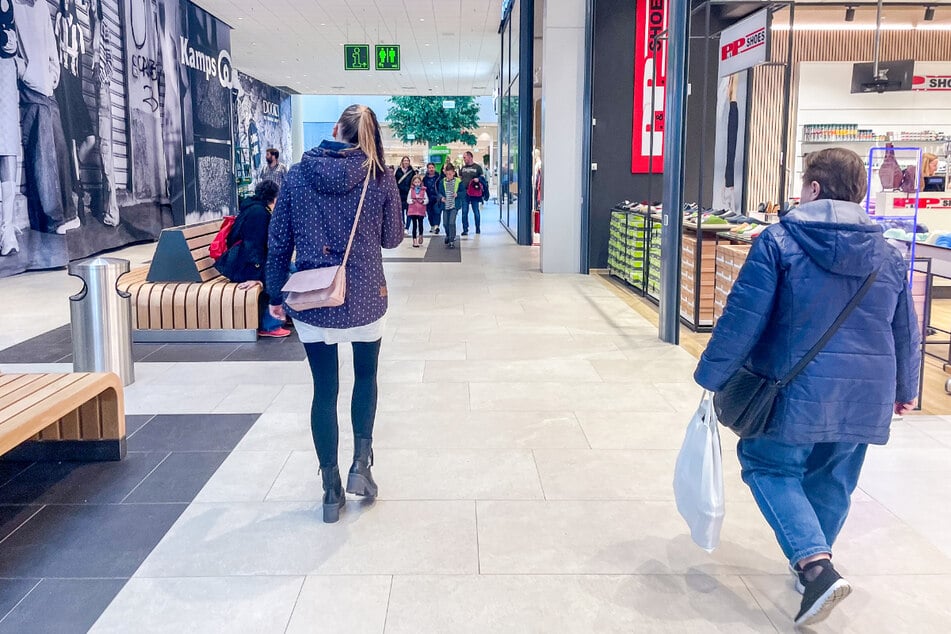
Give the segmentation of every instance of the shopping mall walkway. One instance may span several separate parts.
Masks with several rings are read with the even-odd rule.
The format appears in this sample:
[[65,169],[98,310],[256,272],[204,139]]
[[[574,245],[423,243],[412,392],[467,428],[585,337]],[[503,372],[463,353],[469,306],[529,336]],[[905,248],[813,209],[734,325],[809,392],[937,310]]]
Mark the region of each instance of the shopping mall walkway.
[[[685,351],[658,343],[654,329],[597,277],[541,276],[535,250],[517,247],[497,224],[487,219],[485,235],[463,242],[460,264],[406,247],[387,256],[392,305],[383,354],[375,472],[382,494],[373,506],[351,501],[336,526],[321,523],[321,488],[307,420],[311,389],[301,347],[293,341],[263,341],[251,347],[137,348],[136,382],[126,393],[130,421],[129,458],[119,465],[0,465],[0,627],[0,632],[93,632],[172,632],[487,633],[788,631],[798,603],[781,554],[738,475],[734,452],[725,449],[727,514],[722,546],[710,556],[692,544],[672,502],[672,467],[685,425],[701,394],[690,379],[695,362]],[[951,620],[951,505],[951,419],[915,418],[896,425],[892,446],[874,449],[835,557],[857,590],[817,632],[945,632]],[[0,280],[1,371],[71,366],[10,363],[69,358],[61,334],[23,342],[68,321],[64,295],[75,288],[61,271]],[[347,407],[341,404],[341,465],[348,466],[351,447]],[[150,247],[136,247],[130,256],[147,260]]]

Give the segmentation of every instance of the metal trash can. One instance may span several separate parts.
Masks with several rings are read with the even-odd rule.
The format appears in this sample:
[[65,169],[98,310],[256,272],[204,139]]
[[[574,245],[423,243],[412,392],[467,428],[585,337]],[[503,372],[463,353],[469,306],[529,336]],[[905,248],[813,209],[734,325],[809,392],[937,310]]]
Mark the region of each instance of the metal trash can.
[[134,367],[132,355],[131,312],[130,294],[117,290],[117,282],[122,275],[130,270],[130,261],[116,258],[96,257],[70,263],[68,267],[68,274],[82,279],[85,285],[79,293],[70,297],[70,309],[74,372],[115,372],[121,379],[125,387],[134,382]]

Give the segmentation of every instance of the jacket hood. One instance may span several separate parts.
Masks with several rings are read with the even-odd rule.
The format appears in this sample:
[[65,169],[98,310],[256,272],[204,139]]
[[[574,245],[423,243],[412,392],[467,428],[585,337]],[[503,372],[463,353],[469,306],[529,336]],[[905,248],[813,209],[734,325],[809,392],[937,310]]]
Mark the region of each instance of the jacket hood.
[[363,151],[354,145],[333,141],[324,141],[317,147],[306,152],[299,163],[300,177],[312,185],[321,193],[340,195],[345,194],[362,185],[367,173],[364,164],[367,158]]
[[239,212],[243,212],[254,207],[259,206],[265,207],[264,203],[256,197],[251,197],[244,198],[240,203],[239,206]]
[[819,200],[804,204],[792,210],[781,219],[781,224],[816,264],[834,274],[858,277],[866,276],[878,267],[884,256],[882,228],[869,218],[862,207],[854,203],[835,200]]

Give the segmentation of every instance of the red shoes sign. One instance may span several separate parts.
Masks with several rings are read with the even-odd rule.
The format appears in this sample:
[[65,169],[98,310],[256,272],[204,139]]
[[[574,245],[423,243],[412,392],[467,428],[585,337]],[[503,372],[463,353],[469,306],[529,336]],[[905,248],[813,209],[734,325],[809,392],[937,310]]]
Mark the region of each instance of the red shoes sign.
[[654,38],[667,29],[667,0],[637,0],[635,45],[632,155],[631,173],[660,173],[663,169],[663,144],[667,48],[666,40]]
[[951,91],[951,75],[914,75],[912,90],[919,91]]

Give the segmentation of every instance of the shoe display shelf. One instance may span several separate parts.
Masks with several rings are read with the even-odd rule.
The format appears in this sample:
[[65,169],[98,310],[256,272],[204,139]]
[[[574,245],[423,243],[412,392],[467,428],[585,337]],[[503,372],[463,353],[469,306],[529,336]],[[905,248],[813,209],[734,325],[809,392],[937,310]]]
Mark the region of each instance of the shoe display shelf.
[[716,234],[723,231],[723,225],[699,225],[685,221],[682,241],[681,264],[681,296],[680,309],[682,320],[693,331],[709,330],[713,324],[716,281]]
[[647,261],[647,241],[648,221],[645,213],[631,210],[613,209],[611,215],[611,221],[608,254],[608,268],[611,275],[623,281],[643,294],[645,290],[645,272]]
[[662,217],[658,214],[653,214],[648,217],[648,224],[649,228],[648,235],[647,273],[646,296],[655,302],[659,302],[660,294],[660,277],[661,255],[662,233]]

